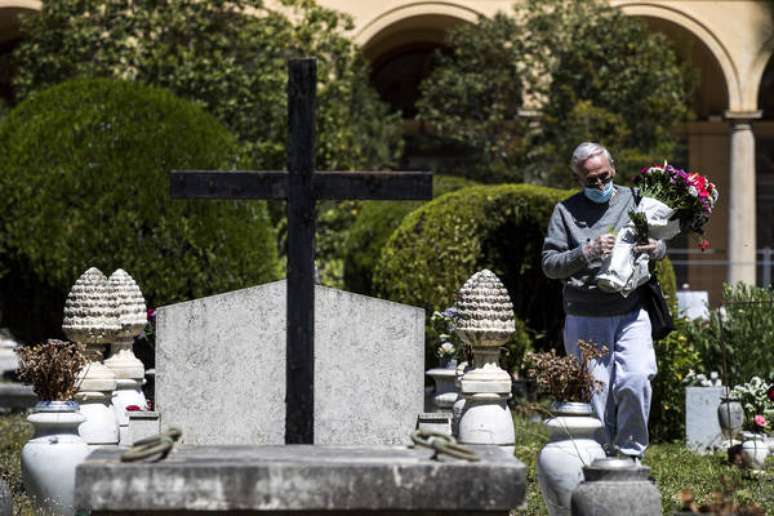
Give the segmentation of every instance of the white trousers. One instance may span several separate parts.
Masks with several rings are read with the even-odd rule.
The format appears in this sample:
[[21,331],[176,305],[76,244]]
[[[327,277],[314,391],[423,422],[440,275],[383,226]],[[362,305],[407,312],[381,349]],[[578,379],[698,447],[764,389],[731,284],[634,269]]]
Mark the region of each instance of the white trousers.
[[592,404],[595,414],[604,424],[605,439],[609,450],[616,450],[628,455],[641,456],[649,443],[647,426],[652,397],[651,380],[657,372],[656,359],[651,336],[651,325],[648,314],[643,308],[620,316],[593,317],[569,315],[565,319],[564,338],[565,349],[568,355],[579,357],[578,340],[590,341],[597,346],[607,346],[609,352],[603,359],[592,361],[592,375],[605,384],[601,391],[594,394]]

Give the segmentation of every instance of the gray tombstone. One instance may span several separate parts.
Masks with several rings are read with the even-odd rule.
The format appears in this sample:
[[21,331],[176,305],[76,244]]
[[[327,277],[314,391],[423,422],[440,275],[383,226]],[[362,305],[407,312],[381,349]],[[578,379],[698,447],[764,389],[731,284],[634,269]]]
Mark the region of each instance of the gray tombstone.
[[700,453],[704,453],[712,451],[718,447],[723,439],[718,419],[717,412],[725,387],[719,386],[715,387],[686,387],[685,391],[686,401],[686,447]]
[[[284,443],[285,420],[286,292],[286,281],[280,281],[164,307],[157,310],[156,373],[156,408],[161,414],[161,427],[176,426],[183,430],[181,443],[189,445],[217,445],[236,444],[269,445]],[[405,444],[423,407],[424,387],[424,313],[421,309],[316,285],[315,290],[315,443],[327,445],[386,445]]]

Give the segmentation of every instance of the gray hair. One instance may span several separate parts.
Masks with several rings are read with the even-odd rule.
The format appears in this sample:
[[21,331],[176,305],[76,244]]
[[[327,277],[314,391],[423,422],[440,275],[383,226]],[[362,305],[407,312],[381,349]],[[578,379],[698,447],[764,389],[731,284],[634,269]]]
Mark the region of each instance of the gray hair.
[[603,154],[607,159],[611,167],[614,167],[614,161],[608,150],[603,146],[597,143],[589,142],[584,142],[577,146],[572,155],[570,164],[571,168],[576,174],[582,172],[579,167],[590,158],[599,154]]

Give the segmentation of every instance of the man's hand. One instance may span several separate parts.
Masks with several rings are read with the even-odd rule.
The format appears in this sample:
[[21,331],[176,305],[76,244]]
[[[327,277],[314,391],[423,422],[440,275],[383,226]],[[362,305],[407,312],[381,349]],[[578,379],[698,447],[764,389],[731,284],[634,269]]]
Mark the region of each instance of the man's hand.
[[640,244],[634,246],[634,251],[639,254],[643,253],[647,254],[650,258],[660,259],[665,255],[666,247],[663,241],[651,239],[649,238],[648,244]]
[[603,234],[586,244],[583,249],[583,252],[587,259],[591,260],[602,257],[610,253],[614,247],[616,236],[611,234]]

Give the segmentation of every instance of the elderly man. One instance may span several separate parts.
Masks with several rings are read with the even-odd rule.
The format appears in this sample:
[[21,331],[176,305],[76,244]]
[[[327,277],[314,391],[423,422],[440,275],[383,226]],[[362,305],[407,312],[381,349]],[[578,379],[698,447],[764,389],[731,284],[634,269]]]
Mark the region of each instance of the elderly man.
[[[592,405],[597,416],[604,424],[608,452],[623,454],[639,460],[648,444],[647,425],[652,395],[650,382],[657,370],[649,317],[643,307],[640,292],[635,290],[628,297],[600,290],[595,281],[602,259],[612,250],[618,230],[629,221],[628,212],[634,208],[635,202],[631,189],[614,184],[615,170],[613,158],[602,145],[586,142],[576,147],[571,160],[571,167],[582,191],[557,204],[551,217],[542,252],[542,268],[547,277],[564,281],[563,300],[565,313],[564,343],[567,354],[578,356],[578,340],[584,340],[609,349],[608,355],[594,364],[592,374],[606,385],[592,397]],[[656,260],[666,255],[664,242],[651,240],[648,244],[635,247],[635,252],[648,254]]]

